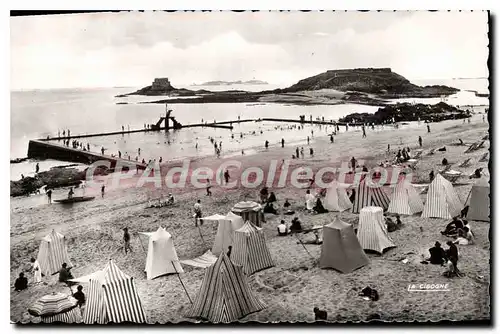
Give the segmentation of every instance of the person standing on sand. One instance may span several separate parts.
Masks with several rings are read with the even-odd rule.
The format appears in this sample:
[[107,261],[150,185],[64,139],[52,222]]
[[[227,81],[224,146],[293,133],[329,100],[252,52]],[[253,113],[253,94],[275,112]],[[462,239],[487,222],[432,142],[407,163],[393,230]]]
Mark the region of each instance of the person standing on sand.
[[105,185],[102,185],[101,190],[101,197],[104,198],[105,190]]
[[300,152],[302,158],[304,158],[304,149],[302,146]]
[[334,139],[333,134],[330,134],[330,142],[333,143],[334,143]]
[[48,199],[48,203],[51,204],[51,200],[52,190],[50,190],[50,189],[46,191],[46,194]]
[[314,156],[314,151],[312,147],[310,149],[310,153],[311,157]]
[[296,147],[296,156],[298,159],[299,155],[299,149],[300,148]]
[[269,146],[269,142],[267,139],[265,142],[265,147],[267,150]]
[[40,267],[39,263],[35,258],[31,258],[32,267],[33,277],[33,281],[36,285],[37,284],[41,283],[42,279],[42,276]]
[[101,154],[104,155],[104,151],[105,151],[103,146],[101,149]]
[[388,144],[387,147],[387,152],[390,153],[390,144]]
[[35,173],[38,174],[39,172],[39,168],[40,170],[39,165],[39,163],[37,163],[35,167]]
[[195,214],[194,215],[195,220],[195,224],[196,228],[198,226],[197,221],[202,218],[202,210],[201,201],[199,198],[196,203],[194,205],[194,210]]
[[228,170],[226,169],[224,173],[225,183],[228,184],[229,182],[230,176]]
[[418,141],[419,142],[419,146],[422,147],[422,140],[421,136],[419,136]]
[[124,232],[123,238],[124,244],[124,249],[126,255],[128,249],[131,253],[132,251],[132,249],[130,245],[130,235],[126,226],[123,230]]
[[284,148],[285,141],[283,137],[281,141],[282,148]]
[[427,129],[429,134],[431,131],[430,126],[431,125],[427,124]]
[[365,126],[363,124],[362,129],[362,134],[363,132],[362,137],[362,138],[366,138],[367,137],[366,134]]
[[212,195],[211,190],[210,192],[211,186],[210,179],[208,178],[207,177],[206,182],[207,182],[206,193],[207,196],[211,196]]
[[308,146],[310,142],[310,139],[308,135],[307,137],[307,142]]

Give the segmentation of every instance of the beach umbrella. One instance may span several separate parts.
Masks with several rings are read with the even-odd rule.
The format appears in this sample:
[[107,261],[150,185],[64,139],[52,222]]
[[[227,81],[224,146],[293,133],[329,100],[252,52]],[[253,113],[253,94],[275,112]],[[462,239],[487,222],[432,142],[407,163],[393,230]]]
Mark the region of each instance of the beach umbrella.
[[47,323],[57,322],[76,323],[82,321],[81,313],[77,305],[77,300],[71,296],[60,293],[52,293],[54,294],[44,296],[35,302],[28,310],[29,313],[34,316],[40,317],[42,322]]

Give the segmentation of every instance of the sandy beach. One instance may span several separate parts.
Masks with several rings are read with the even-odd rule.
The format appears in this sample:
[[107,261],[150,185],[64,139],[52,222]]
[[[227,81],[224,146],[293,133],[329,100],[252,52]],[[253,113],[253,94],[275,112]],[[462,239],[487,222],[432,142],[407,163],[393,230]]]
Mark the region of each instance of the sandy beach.
[[[390,234],[397,247],[380,256],[369,254],[370,264],[349,274],[319,268],[320,245],[305,245],[314,259],[299,245],[295,236],[277,237],[276,228],[282,218],[290,223],[292,216],[266,214],[266,222],[263,226],[267,243],[276,266],[254,274],[249,279],[252,290],[269,307],[240,320],[266,322],[289,321],[314,321],[313,306],[327,310],[329,321],[365,321],[376,318],[386,321],[484,320],[490,318],[490,263],[489,222],[470,222],[476,238],[475,245],[460,246],[461,259],[457,265],[466,277],[449,279],[442,276],[443,267],[421,264],[422,256],[428,257],[428,250],[437,240],[444,244],[448,239],[439,233],[449,221],[444,219],[425,219],[418,216],[402,217],[404,228]],[[192,208],[197,198],[201,199],[204,216],[228,213],[233,205],[242,200],[257,200],[260,187],[253,190],[239,188],[227,190],[214,185],[211,197],[205,196],[205,190],[189,186],[182,189],[173,189],[132,186],[138,179],[130,179],[123,188],[109,190],[102,199],[98,189],[87,188],[85,193],[97,195],[96,200],[67,208],[56,204],[36,205],[46,200],[45,195],[11,199],[10,264],[11,287],[20,271],[29,270],[29,259],[37,256],[41,238],[54,229],[67,237],[69,254],[74,265],[72,272],[75,277],[87,275],[103,268],[109,259],[113,259],[121,270],[134,277],[149,323],[192,321],[183,317],[190,304],[177,276],[171,275],[148,281],[144,272],[148,240],[137,233],[155,231],[161,224],[172,236],[180,260],[196,258],[212,247],[217,226],[206,223],[200,227],[204,241],[194,226]],[[367,138],[361,138],[361,129],[353,129],[335,136],[335,143],[331,144],[324,127],[316,132],[309,146],[304,143],[305,158],[292,160],[289,167],[308,166],[314,170],[348,161],[353,156],[370,168],[387,159],[392,159],[399,148],[407,147],[418,149],[418,136],[422,136],[424,153],[417,166],[414,183],[426,183],[431,170],[442,169],[441,161],[445,156],[455,169],[469,176],[478,166],[487,171],[488,162],[476,162],[489,148],[489,140],[485,144],[485,148],[465,155],[466,146],[451,145],[461,139],[469,145],[488,134],[489,124],[476,114],[469,123],[458,120],[431,123],[432,133],[427,133],[426,125],[367,128]],[[27,307],[43,295],[56,291],[68,293],[69,289],[58,282],[55,276],[43,278],[47,284],[31,286],[25,291],[11,293],[11,321],[27,322],[35,320],[27,312]],[[305,189],[285,188],[272,188],[278,199],[278,207],[281,211],[285,198],[289,199],[295,212],[305,227],[330,223],[340,213],[334,212],[317,215],[307,213],[303,208]],[[227,159],[240,161],[243,167],[259,167],[266,171],[271,160],[290,159],[296,146],[261,148],[255,154],[234,156]],[[195,299],[206,270],[183,265],[185,272],[181,277],[191,298]],[[449,284],[449,292],[408,292],[408,284]],[[176,197],[175,206],[166,208],[146,208],[147,201],[171,193]],[[131,232],[133,253],[125,256],[121,248],[122,230],[126,226]],[[358,292],[366,286],[378,289],[380,301],[367,301],[358,296]],[[460,181],[467,184],[454,187],[463,203],[466,199],[474,181],[462,176]],[[191,161],[192,168],[204,166],[211,167],[220,165],[221,159],[210,157]],[[356,224],[359,216],[346,211],[339,216],[346,222]],[[426,151],[446,145],[447,151],[428,156]],[[473,163],[467,168],[456,167],[468,157]],[[238,169],[230,170],[232,179],[239,178]],[[312,234],[300,234],[303,240],[313,239]],[[63,196],[68,190],[61,190],[52,197]],[[314,148],[314,157],[309,156],[309,147]],[[391,153],[387,153],[387,144],[391,144]],[[384,188],[389,195],[392,189]],[[173,167],[165,164],[162,169]]]

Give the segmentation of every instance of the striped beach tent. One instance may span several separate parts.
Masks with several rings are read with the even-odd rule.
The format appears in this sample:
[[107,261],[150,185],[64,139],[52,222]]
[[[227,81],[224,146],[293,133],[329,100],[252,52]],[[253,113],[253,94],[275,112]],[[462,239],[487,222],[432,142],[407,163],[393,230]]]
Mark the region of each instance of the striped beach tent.
[[82,323],[82,318],[80,309],[77,305],[77,300],[71,296],[64,294],[55,292],[52,294],[44,296],[35,302],[28,310],[30,314],[39,317],[42,323],[53,323],[57,322],[70,323]]
[[252,222],[255,226],[261,226],[263,222],[265,222],[264,216],[263,209],[261,205],[255,202],[251,201],[243,201],[236,204],[231,210],[234,214],[242,217],[244,221],[248,221]]
[[405,179],[401,179],[396,186],[391,196],[390,203],[387,211],[390,213],[394,213],[404,215],[412,215],[416,213],[422,212],[424,207],[423,203],[419,195],[416,190],[413,186],[409,181]]
[[234,232],[234,238],[231,259],[234,263],[243,267],[244,272],[248,275],[250,275],[258,271],[274,266],[274,261],[273,261],[269,250],[267,246],[262,228],[260,228],[247,221],[242,227]]
[[369,260],[362,248],[354,232],[352,225],[346,223],[337,218],[331,223],[323,227],[323,240],[320,259],[320,268],[332,268],[344,273],[349,273],[368,264]]
[[359,213],[362,208],[369,206],[375,206],[380,207],[384,210],[388,209],[389,203],[389,198],[381,187],[374,187],[370,179],[365,178],[360,181],[358,186],[355,190],[355,197],[354,202],[352,208],[352,213]]
[[68,254],[65,236],[59,233],[52,229],[51,233],[44,237],[41,242],[39,251],[37,259],[40,265],[41,273],[47,276],[52,275],[56,273],[60,270],[63,263],[66,263],[69,268],[71,268],[72,264]]
[[340,212],[352,208],[352,204],[348,197],[346,189],[350,185],[339,183],[333,180],[332,182],[327,190],[323,205],[327,210],[332,211],[338,211]]
[[229,259],[225,253],[221,253],[217,261],[211,266],[207,270],[200,289],[193,305],[186,315],[186,317],[203,319],[215,323],[226,323],[235,321],[244,317],[249,314],[260,311],[267,306],[254,296],[251,290],[241,266],[236,265]]
[[490,221],[490,185],[488,179],[485,177],[481,177],[476,181],[471,190],[469,208],[467,215],[467,219],[471,220],[482,221]]
[[148,280],[150,280],[163,275],[174,273],[182,273],[184,272],[178,258],[170,233],[160,226],[156,232],[142,232],[140,233],[149,237],[148,250],[146,261],[145,270]]
[[422,215],[423,218],[441,218],[448,219],[456,216],[460,214],[463,207],[459,198],[453,187],[452,183],[445,179],[441,174],[437,174],[436,176],[429,186],[427,197]]
[[133,278],[125,274],[110,260],[104,270],[96,272],[90,275],[70,280],[79,283],[89,282],[86,305],[83,317],[84,323],[89,324],[105,324],[109,322],[118,323],[125,322],[142,323],[146,323],[146,317]]
[[370,250],[382,254],[386,250],[390,248],[396,247],[391,238],[389,237],[386,225],[384,220],[382,208],[369,206],[370,207],[365,207],[361,210],[359,218],[359,223],[357,235],[361,247],[365,250]]
[[243,218],[231,212],[227,216],[223,216],[223,218],[218,220],[218,228],[217,232],[212,249],[212,253],[217,256],[222,252],[228,252],[228,247],[233,245],[234,232],[243,226],[244,224]]

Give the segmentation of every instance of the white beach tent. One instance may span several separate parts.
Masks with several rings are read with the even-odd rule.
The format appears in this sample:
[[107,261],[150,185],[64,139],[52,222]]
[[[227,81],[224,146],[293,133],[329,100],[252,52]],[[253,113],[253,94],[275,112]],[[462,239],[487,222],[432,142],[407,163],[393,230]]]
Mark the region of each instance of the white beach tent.
[[230,212],[225,216],[217,214],[207,217],[202,218],[203,221],[210,221],[218,223],[218,228],[217,232],[212,249],[212,254],[218,256],[222,252],[228,252],[228,246],[232,246],[233,242],[234,235],[234,231],[242,227],[244,224],[243,218],[231,212]]
[[480,177],[475,183],[472,187],[470,196],[469,209],[467,215],[467,219],[471,220],[482,221],[490,221],[490,185],[488,179],[485,177]]
[[371,207],[365,207],[361,210],[359,218],[359,223],[357,235],[360,244],[363,249],[377,252],[381,254],[387,249],[394,247],[396,247],[389,235],[384,221],[383,212],[383,208],[370,206]]
[[327,189],[326,195],[323,204],[326,209],[330,211],[337,211],[341,212],[348,209],[352,208],[352,204],[347,194],[346,190],[350,185],[341,183],[333,181]]
[[83,316],[83,320],[85,324],[105,324],[109,322],[118,323],[124,322],[145,323],[146,317],[133,278],[124,273],[110,260],[104,270],[93,273],[93,274],[70,280],[77,283],[90,283],[86,293],[87,298]]
[[66,263],[69,269],[73,266],[70,260],[67,250],[66,240],[65,236],[59,233],[52,229],[51,233],[44,237],[41,242],[37,260],[39,263],[42,274],[47,276],[52,275],[58,272],[61,268],[63,263]]
[[184,272],[178,258],[171,235],[163,227],[159,227],[156,232],[140,232],[140,233],[149,237],[148,250],[146,261],[145,271],[147,276],[147,279],[150,280],[163,275],[173,273],[182,273]]
[[421,217],[426,218],[441,218],[448,219],[456,216],[460,214],[463,207],[461,202],[451,183],[438,173],[429,186],[426,202]]
[[422,212],[424,207],[423,203],[419,195],[416,190],[410,182],[404,178],[399,181],[394,190],[391,196],[390,203],[389,202],[388,212],[391,213],[406,215],[412,215],[416,213]]

